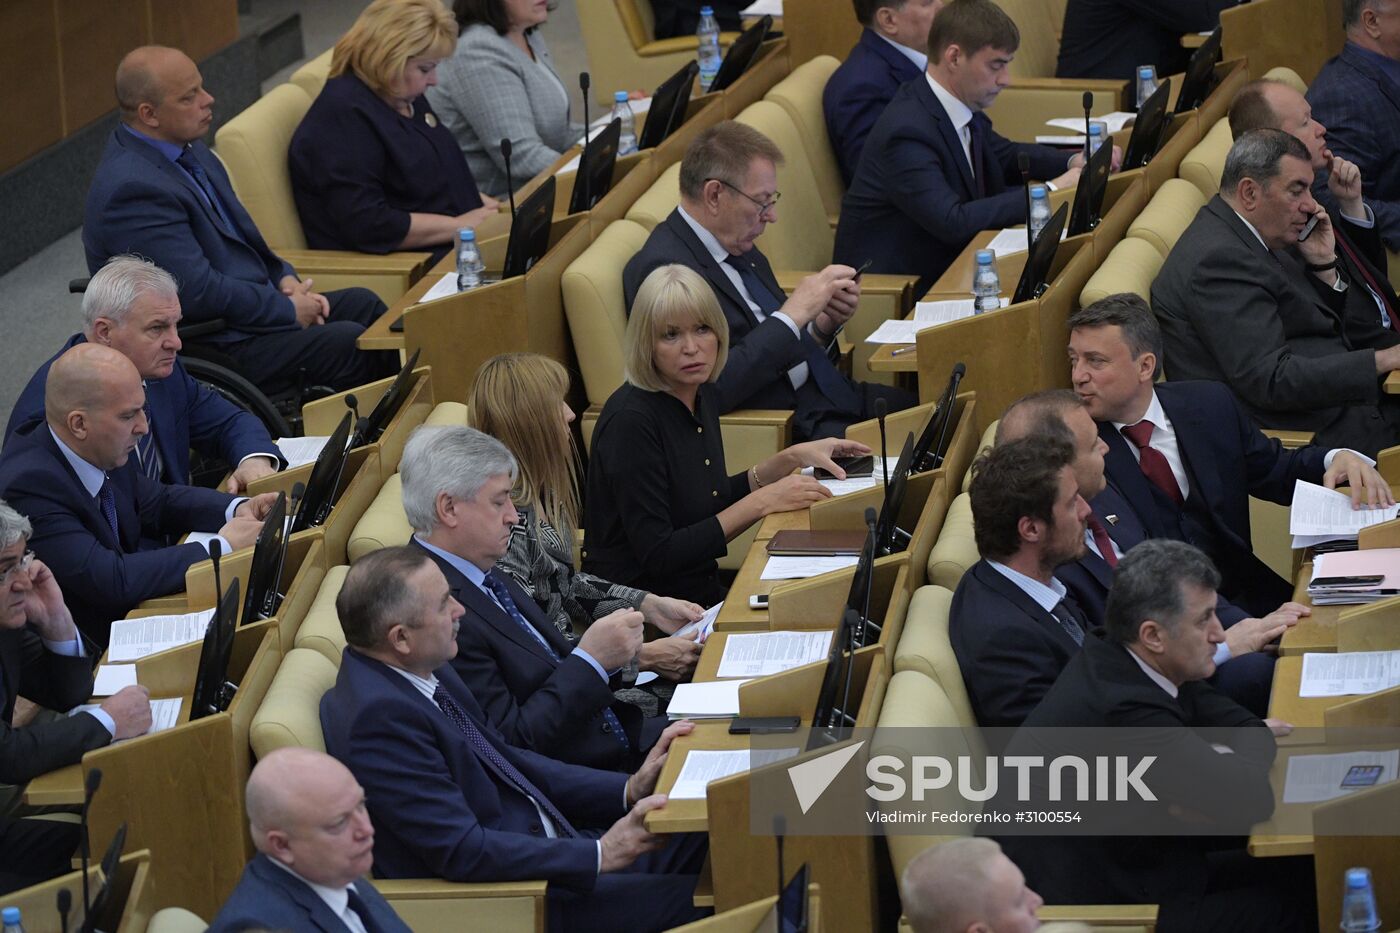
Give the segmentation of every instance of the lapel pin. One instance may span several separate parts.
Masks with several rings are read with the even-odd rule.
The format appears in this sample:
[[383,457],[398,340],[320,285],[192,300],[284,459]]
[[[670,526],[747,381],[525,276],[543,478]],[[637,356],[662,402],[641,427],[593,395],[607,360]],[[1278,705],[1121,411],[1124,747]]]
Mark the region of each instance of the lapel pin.
[[1105,516],[1105,520],[1111,525],[1116,525],[1120,518],[1115,514],[1110,514]]

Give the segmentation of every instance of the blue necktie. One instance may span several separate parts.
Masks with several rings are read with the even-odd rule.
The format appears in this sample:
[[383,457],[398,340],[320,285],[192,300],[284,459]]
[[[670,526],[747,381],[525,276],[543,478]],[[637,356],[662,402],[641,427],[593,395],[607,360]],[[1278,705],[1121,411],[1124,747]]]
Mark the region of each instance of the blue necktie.
[[[502,609],[522,628],[536,639],[545,649],[552,659],[557,662],[561,659],[558,654],[535,627],[524,618],[504,582],[492,573],[485,574],[485,583]],[[616,714],[606,706],[603,710],[604,719],[625,749],[631,750],[630,742]]]
[[136,449],[137,458],[143,472],[148,478],[157,481],[161,478],[162,468],[159,457],[154,444],[154,429],[148,403],[142,407],[147,420],[148,429],[147,433],[138,438]]
[[[809,375],[823,395],[835,406],[847,412],[858,413],[861,409],[861,403],[855,391],[833,364],[824,349],[813,339],[802,337],[801,343],[809,370]],[[782,308],[783,299],[773,293],[753,269],[752,262],[745,257],[729,255],[724,261],[738,273],[746,291],[765,317],[769,317]]]
[[1052,616],[1056,619],[1069,637],[1074,641],[1077,646],[1082,646],[1084,638],[1083,624],[1070,607],[1066,599],[1062,599],[1051,611]]
[[577,832],[546,796],[541,793],[535,786],[490,743],[462,708],[448,692],[440,681],[433,694],[433,700],[443,712],[466,737],[474,752],[504,781],[513,786],[516,791],[532,799],[535,803],[554,824],[557,835],[566,838],[577,837]]
[[359,918],[361,923],[365,929],[366,933],[382,933],[381,928],[373,919],[368,907],[358,893],[353,885],[347,887],[348,906]]
[[195,158],[192,148],[186,147],[176,161],[194,180],[209,202],[215,212],[231,234],[242,240],[241,234],[226,212],[219,196],[203,166]]
[[105,476],[97,497],[101,513],[110,527],[120,549],[120,539],[114,493],[112,489],[110,478]]

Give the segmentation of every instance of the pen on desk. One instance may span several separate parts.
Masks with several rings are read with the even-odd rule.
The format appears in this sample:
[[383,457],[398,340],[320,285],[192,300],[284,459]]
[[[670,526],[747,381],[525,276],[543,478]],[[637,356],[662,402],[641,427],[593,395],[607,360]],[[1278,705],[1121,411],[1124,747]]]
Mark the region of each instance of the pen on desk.
[[917,349],[917,345],[913,344],[905,346],[890,351],[892,356],[898,356],[913,351]]

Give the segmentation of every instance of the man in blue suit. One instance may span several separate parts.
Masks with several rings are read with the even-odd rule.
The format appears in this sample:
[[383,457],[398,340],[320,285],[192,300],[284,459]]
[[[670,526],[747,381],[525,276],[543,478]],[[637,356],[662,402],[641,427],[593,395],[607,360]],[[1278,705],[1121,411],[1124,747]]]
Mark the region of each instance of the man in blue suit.
[[181,314],[176,284],[170,274],[139,257],[122,256],[113,258],[93,276],[83,297],[84,331],[75,335],[33,375],[13,407],[5,434],[6,444],[21,428],[44,421],[44,387],[51,363],[70,348],[86,341],[112,347],[127,356],[136,367],[146,387],[148,431],[135,451],[140,468],[150,477],[170,484],[190,483],[190,447],[220,458],[234,469],[226,491],[237,494],[255,479],[274,473],[286,463],[260,420],[191,378],[177,356],[182,344],[176,330]]
[[929,62],[925,75],[902,86],[873,127],[843,204],[835,242],[834,261],[856,266],[873,257],[869,271],[920,276],[914,290],[920,298],[979,231],[1006,227],[1025,220],[1026,202],[1018,166],[1018,155],[1029,156],[1031,177],[1050,180],[1051,189],[1076,185],[1085,157],[1042,146],[1013,143],[996,134],[983,112],[1010,81],[1008,66],[1019,44],[1019,31],[1008,15],[990,0],[962,0],[945,6],[934,19],[928,40]]
[[207,545],[195,543],[141,550],[141,540],[194,531],[216,531],[225,551],[252,545],[276,496],[270,492],[248,500],[198,487],[162,484],[144,475],[131,455],[145,433],[144,392],[132,361],[113,348],[84,342],[65,352],[50,368],[46,386],[47,420],[19,432],[0,456],[0,496],[29,516],[35,527],[32,549],[48,565],[65,594],[79,628],[102,647],[108,643],[110,625],[144,600],[183,591],[186,568],[207,558]]
[[927,67],[927,41],[933,17],[943,5],[942,0],[854,0],[855,14],[863,28],[860,38],[845,60],[830,77],[823,91],[823,111],[828,134],[844,183],[851,184],[866,138],[878,118],[901,85],[921,76]]
[[329,755],[306,748],[284,746],[259,760],[247,782],[246,803],[252,838],[258,853],[245,869],[238,884],[208,929],[214,933],[237,933],[249,929],[316,930],[327,933],[409,933],[409,928],[366,878],[373,860],[374,828],[369,819],[364,792],[348,769]]
[[131,253],[143,255],[171,273],[179,284],[181,305],[191,321],[225,320],[227,329],[206,338],[234,358],[242,375],[270,394],[295,385],[303,371],[306,383],[344,390],[393,373],[398,366],[394,354],[360,352],[354,341],[386,308],[372,292],[358,288],[322,295],[311,291],[312,282],[299,280],[292,266],[273,253],[233,191],[225,169],[201,139],[211,126],[213,102],[193,61],[177,50],[153,46],[135,49],[124,58],[117,71],[116,90],[122,121],[110,138],[87,195],[83,237],[89,271],[94,273],[112,256]]
[[1125,294],[1107,297],[1071,315],[1069,352],[1074,390],[1083,399],[1108,448],[1105,458],[1107,478],[1135,507],[1150,536],[1183,539],[1207,552],[1222,573],[1221,593],[1235,605],[1257,617],[1266,615],[1291,599],[1293,587],[1254,555],[1250,533],[1249,496],[1288,505],[1297,479],[1332,487],[1349,482],[1354,505],[1393,504],[1392,492],[1369,459],[1349,449],[1327,450],[1315,445],[1290,450],[1260,433],[1223,384],[1201,381],[1155,383],[1162,336],[1151,310],[1138,295]]
[[1308,88],[1307,96],[1316,117],[1328,126],[1332,151],[1359,166],[1365,182],[1364,189],[1387,247],[1400,251],[1400,161],[1394,157],[1400,150],[1400,11],[1393,0],[1343,0],[1342,9],[1347,41],[1340,54],[1328,61]]
[[321,718],[328,751],[347,765],[365,790],[376,827],[374,871],[386,879],[434,877],[460,882],[547,879],[551,929],[652,931],[670,928],[701,916],[691,904],[696,875],[704,855],[703,837],[683,837],[662,852],[663,840],[643,828],[644,814],[666,803],[664,795],[652,795],[670,741],[694,728],[689,722],[669,726],[637,772],[631,775],[565,764],[507,744],[489,724],[475,698],[449,664],[457,651],[456,630],[463,612],[442,573],[423,549],[404,546],[375,551],[352,565],[335,603],[347,643],[336,684],[321,700]]

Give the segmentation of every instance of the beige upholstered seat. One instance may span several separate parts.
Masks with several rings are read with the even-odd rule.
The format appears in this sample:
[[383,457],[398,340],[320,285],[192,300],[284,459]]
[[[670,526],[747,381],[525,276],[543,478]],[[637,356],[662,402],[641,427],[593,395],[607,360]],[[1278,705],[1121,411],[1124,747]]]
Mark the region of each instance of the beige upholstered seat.
[[1086,306],[1108,295],[1130,292],[1150,301],[1150,288],[1165,261],[1161,252],[1146,240],[1129,237],[1116,244],[1102,265],[1090,277],[1080,294],[1080,306]]
[[146,928],[146,933],[201,933],[208,929],[208,924],[196,914],[179,907],[167,907],[156,912],[151,918]]
[[348,566],[331,567],[323,579],[316,596],[294,639],[294,648],[313,650],[338,667],[346,643],[335,606],[335,600],[349,570]]
[[979,558],[974,536],[973,521],[969,495],[963,492],[953,500],[949,507],[938,539],[930,553],[928,564],[928,582],[955,591],[963,575]]
[[[696,56],[697,42],[695,36],[683,36],[659,40],[654,39],[654,17],[648,0],[578,0],[578,16],[591,70],[591,80],[596,102],[599,106],[610,106],[615,90],[652,89]],[[719,39],[725,48],[737,37],[737,33],[723,33]]]
[[949,640],[949,615],[953,592],[942,586],[927,585],[916,590],[912,598],[901,639],[895,654],[894,666],[896,673],[906,670],[917,671],[939,682],[961,721],[971,723],[974,718],[959,665]]
[[309,60],[291,74],[289,81],[305,90],[313,99],[318,96],[328,78],[333,52],[333,47]]
[[679,177],[680,165],[679,160],[661,172],[648,190],[635,200],[625,213],[625,218],[641,226],[648,234],[672,212],[679,205]]
[[833,225],[839,215],[841,202],[845,189],[827,131],[822,102],[822,96],[827,82],[840,63],[835,57],[822,55],[803,63],[769,91],[764,98],[780,105],[798,129],[815,178],[822,205]]
[[[973,454],[973,461],[984,452],[992,447],[999,421],[999,419],[991,422],[984,431]],[[963,494],[969,492],[973,474],[972,463],[969,463],[968,468],[962,478],[960,490]]]
[[1179,177],[1166,180],[1137,218],[1130,223],[1126,235],[1146,241],[1159,251],[1165,261],[1181,235],[1198,214],[1206,199],[1195,185]]
[[424,426],[466,426],[468,423],[467,406],[460,402],[446,401],[437,403],[424,422]]
[[254,717],[250,733],[250,739],[255,755],[260,758],[281,747],[298,746],[324,751],[325,747],[319,715],[319,706],[322,695],[334,685],[338,670],[338,658],[334,663],[315,648],[296,647],[286,654],[263,702]]
[[1209,129],[1199,143],[1187,152],[1178,168],[1178,176],[1196,186],[1207,200],[1218,193],[1226,157],[1233,142],[1233,138],[1227,120],[1220,119]]
[[1286,84],[1302,94],[1306,94],[1308,86],[1294,69],[1284,66],[1277,66],[1265,72],[1264,79],[1278,81]]
[[407,543],[412,533],[402,506],[402,488],[400,476],[396,473],[388,478],[352,531],[347,541],[347,559],[352,563],[372,551]]

